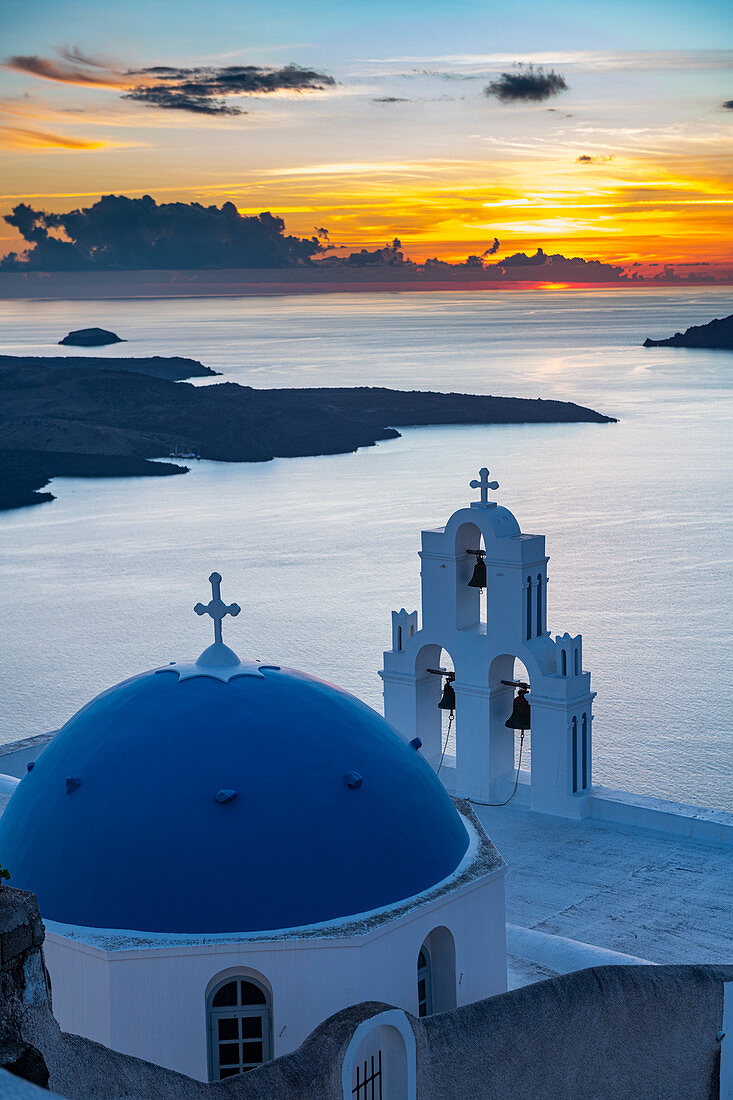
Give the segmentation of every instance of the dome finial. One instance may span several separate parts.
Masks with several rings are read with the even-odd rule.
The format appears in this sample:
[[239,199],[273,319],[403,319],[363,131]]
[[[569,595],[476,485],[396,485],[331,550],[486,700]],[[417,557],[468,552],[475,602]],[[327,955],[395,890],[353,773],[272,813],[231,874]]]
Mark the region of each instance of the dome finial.
[[218,572],[213,572],[209,577],[212,589],[212,598],[207,606],[199,602],[195,605],[194,610],[197,615],[209,614],[214,622],[214,637],[215,643],[222,643],[222,620],[226,615],[237,616],[241,610],[240,606],[235,603],[227,605],[221,600],[220,589],[222,578]]
[[488,468],[484,467],[479,470],[479,480],[475,479],[470,482],[470,487],[481,491],[481,505],[493,504],[495,502],[489,502],[488,497],[488,490],[495,490],[499,488],[499,483],[496,481],[489,481],[490,472]]

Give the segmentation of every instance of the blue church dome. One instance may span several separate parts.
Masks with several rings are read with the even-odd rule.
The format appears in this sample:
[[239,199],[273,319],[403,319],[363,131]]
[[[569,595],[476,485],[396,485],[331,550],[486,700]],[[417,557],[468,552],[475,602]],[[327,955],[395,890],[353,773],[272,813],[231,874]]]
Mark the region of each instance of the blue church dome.
[[66,723],[18,785],[0,822],[0,858],[11,871],[13,885],[36,892],[44,918],[75,925],[171,933],[242,932],[289,928],[353,915],[405,899],[438,883],[454,871],[468,848],[467,830],[437,777],[418,751],[404,742],[380,715],[352,695],[300,671],[240,661],[221,641],[220,622],[217,640],[196,662],[143,673],[99,695]]

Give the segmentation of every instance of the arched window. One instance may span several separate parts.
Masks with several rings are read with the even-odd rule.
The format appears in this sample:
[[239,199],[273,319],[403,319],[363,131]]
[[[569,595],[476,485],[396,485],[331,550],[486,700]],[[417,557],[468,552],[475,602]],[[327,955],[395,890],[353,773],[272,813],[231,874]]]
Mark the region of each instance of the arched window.
[[433,1011],[432,996],[432,978],[430,954],[424,945],[419,952],[417,964],[418,1008],[418,1015],[422,1017],[431,1015]]
[[571,744],[572,766],[572,789],[573,793],[577,793],[578,787],[578,727],[577,719],[574,715],[572,719],[572,733]]
[[272,1058],[272,1019],[270,998],[265,988],[251,978],[230,978],[216,986],[208,998],[207,1006],[211,1081],[215,1081],[240,1074],[258,1066]]
[[526,640],[530,640],[532,636],[532,581],[531,576],[527,576],[526,605]]
[[567,654],[564,648],[561,652],[561,671],[563,677],[567,676]]
[[578,675],[580,670],[579,665],[579,651],[580,650],[576,649],[574,655],[574,675]]
[[537,633],[538,638],[543,634],[543,608],[542,585],[542,575],[538,573],[537,581],[536,621]]
[[442,926],[434,928],[425,939],[418,955],[417,968],[418,1015],[423,1016],[447,1011],[456,1007],[457,1000],[456,992],[455,945],[452,933],[448,928]]

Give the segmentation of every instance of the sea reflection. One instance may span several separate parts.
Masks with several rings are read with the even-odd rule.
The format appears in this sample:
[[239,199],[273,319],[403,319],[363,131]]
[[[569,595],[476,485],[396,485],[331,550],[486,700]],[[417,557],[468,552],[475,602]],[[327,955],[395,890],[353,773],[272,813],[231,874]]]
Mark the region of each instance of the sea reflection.
[[48,353],[69,328],[98,324],[136,337],[112,354],[189,354],[225,372],[225,378],[256,385],[386,385],[568,398],[622,418],[618,425],[541,425],[410,429],[399,439],[349,455],[245,465],[195,462],[189,475],[173,479],[56,480],[54,503],[0,515],[0,580],[4,610],[4,687],[0,738],[7,740],[55,728],[92,694],[139,670],[199,652],[209,640],[205,625],[192,613],[213,568],[222,573],[225,598],[241,603],[244,613],[226,626],[226,639],[239,652],[305,668],[345,686],[379,708],[381,650],[388,644],[390,610],[416,607],[419,596],[419,531],[440,524],[473,495],[467,483],[485,463],[500,482],[499,500],[513,510],[525,531],[546,533],[549,556],[549,625],[553,632],[584,633],[584,658],[595,687],[594,776],[608,784],[730,809],[729,668],[722,663],[729,636],[730,523],[727,469],[731,434],[730,357],[720,353],[639,348],[642,338],[731,311],[718,290],[688,293],[504,296],[364,295],[172,302],[1,303],[6,350]]

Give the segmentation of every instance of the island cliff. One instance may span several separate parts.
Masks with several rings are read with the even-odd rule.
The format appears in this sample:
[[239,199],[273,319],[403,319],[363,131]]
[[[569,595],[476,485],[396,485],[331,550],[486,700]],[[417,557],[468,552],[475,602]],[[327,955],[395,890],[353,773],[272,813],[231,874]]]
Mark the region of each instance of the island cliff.
[[82,367],[108,371],[123,371],[176,381],[194,377],[218,376],[218,372],[193,359],[177,356],[123,357],[75,356],[57,356],[53,357],[0,355],[0,367],[45,367],[49,369],[66,369],[76,367]]
[[399,436],[396,426],[564,422],[611,423],[614,419],[570,402],[370,388],[258,389],[227,382],[201,387],[123,371],[99,370],[83,365],[60,370],[55,365],[18,364],[0,360],[0,509],[48,500],[50,495],[35,492],[52,476],[112,476],[179,473],[180,467],[146,461],[185,450],[204,458],[234,462],[343,453]]
[[721,319],[715,319],[704,325],[688,327],[684,333],[678,332],[671,337],[658,340],[647,338],[644,342],[643,347],[677,347],[733,350],[733,313]]

